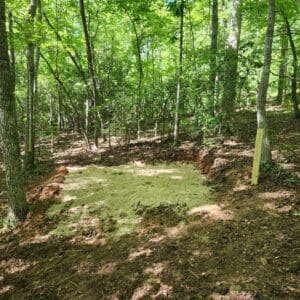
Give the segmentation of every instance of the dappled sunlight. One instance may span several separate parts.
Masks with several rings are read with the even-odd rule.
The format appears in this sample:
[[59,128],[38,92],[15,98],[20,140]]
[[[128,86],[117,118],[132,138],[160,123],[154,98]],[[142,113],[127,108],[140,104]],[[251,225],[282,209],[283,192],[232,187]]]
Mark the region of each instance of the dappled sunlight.
[[300,164],[296,163],[280,163],[280,165],[283,169],[288,170],[293,170],[300,169]]
[[171,179],[177,180],[181,180],[184,178],[181,176],[170,176]]
[[167,263],[154,263],[153,265],[149,267],[144,270],[144,273],[147,274],[158,276],[159,275],[168,267]]
[[290,204],[282,206],[279,206],[272,202],[268,202],[263,205],[263,207],[267,209],[276,211],[280,213],[287,213],[291,211],[293,209],[294,205],[290,205]]
[[223,141],[223,145],[226,146],[233,147],[240,146],[244,145],[244,143],[238,142],[235,140],[233,140],[227,139]]
[[28,262],[24,261],[21,259],[9,258],[11,259],[1,261],[0,264],[0,269],[4,269],[4,272],[8,274],[13,274],[19,272],[21,272],[36,264],[36,262]]
[[131,298],[131,300],[139,300],[147,296],[151,290],[153,286],[149,283],[146,283],[142,286],[137,288],[134,292]]
[[149,248],[139,247],[140,248],[132,249],[130,250],[128,258],[130,262],[131,261],[132,261],[142,256],[146,256],[146,257],[151,255],[152,251],[153,250]]
[[71,183],[68,179],[67,179],[63,186],[63,190],[66,191],[81,189],[86,187],[90,185],[107,183],[107,180],[105,179],[94,177],[86,177],[84,178],[72,179]]
[[278,190],[280,191],[268,192],[263,192],[258,194],[258,197],[262,199],[269,200],[283,199],[287,199],[294,196],[295,194],[296,193],[291,191],[285,190]]
[[254,148],[253,150],[245,149],[234,149],[234,148],[229,150],[225,148],[226,149],[222,149],[222,148],[217,151],[218,155],[220,155],[224,157],[233,158],[233,157],[240,158],[253,158],[254,152]]
[[68,166],[68,169],[69,173],[73,173],[80,172],[86,170],[91,167],[96,168],[102,169],[104,168],[103,166],[93,165],[82,166],[80,165],[70,165],[72,166]]
[[212,221],[223,220],[230,220],[233,218],[233,214],[231,211],[222,209],[219,205],[204,205],[196,207],[195,207],[188,211],[188,215],[191,216],[200,216],[205,219],[214,220]]
[[175,169],[141,169],[136,171],[136,174],[140,176],[156,176],[164,174],[171,174],[176,173],[177,170]]
[[183,224],[179,224],[179,225],[173,227],[169,227],[165,228],[165,232],[168,238],[178,238],[187,233],[188,226]]
[[20,246],[24,246],[32,244],[37,244],[46,243],[51,237],[51,235],[50,234],[47,234],[43,235],[36,235],[33,237],[20,242]]
[[174,289],[170,286],[166,284],[164,284],[160,282],[159,283],[159,289],[157,293],[151,297],[151,298],[155,299],[161,297],[167,298],[171,298],[172,294],[172,290]]
[[110,263],[107,263],[101,266],[97,269],[96,273],[102,275],[107,275],[112,273],[115,272],[115,271],[117,267],[117,263],[113,262],[108,262]]
[[155,298],[161,299],[161,297],[166,298],[171,298],[171,296],[173,288],[170,286],[166,284],[162,283],[160,279],[151,279],[153,280],[149,280],[140,287],[137,288],[134,292],[131,298],[131,300],[138,300],[143,299],[147,297],[151,299],[157,299]]
[[166,237],[166,236],[159,234],[155,234],[153,235],[152,235],[148,241],[151,243],[159,243],[163,241]]
[[13,288],[13,285],[5,285],[7,286],[0,287],[0,295],[5,294],[12,290],[13,290],[14,286]]
[[72,201],[73,200],[77,199],[77,197],[76,196],[66,195],[68,194],[64,195],[65,196],[61,197],[61,201],[64,202]]
[[133,162],[134,166],[143,168],[144,167],[147,165],[143,162],[141,161],[135,161]]
[[209,297],[210,300],[253,300],[255,299],[250,293],[244,292],[230,291],[225,295],[217,293],[214,293],[211,295]]
[[251,187],[252,186],[239,182],[241,181],[237,181],[237,182],[234,188],[233,189],[234,192],[240,192],[249,190]]

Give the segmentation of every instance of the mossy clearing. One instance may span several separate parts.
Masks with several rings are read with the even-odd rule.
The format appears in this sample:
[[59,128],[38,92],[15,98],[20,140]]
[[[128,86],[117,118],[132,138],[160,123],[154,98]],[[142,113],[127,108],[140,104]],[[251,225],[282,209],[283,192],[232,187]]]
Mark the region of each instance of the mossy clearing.
[[57,226],[50,234],[61,236],[71,236],[91,228],[99,229],[107,235],[118,236],[132,232],[141,221],[141,216],[151,209],[160,208],[171,211],[177,221],[192,207],[212,202],[209,188],[193,165],[180,163],[147,165],[141,162],[135,162],[115,167],[90,166],[82,168],[78,167],[71,167],[63,187],[59,203],[52,206],[47,213],[49,218],[58,221]]

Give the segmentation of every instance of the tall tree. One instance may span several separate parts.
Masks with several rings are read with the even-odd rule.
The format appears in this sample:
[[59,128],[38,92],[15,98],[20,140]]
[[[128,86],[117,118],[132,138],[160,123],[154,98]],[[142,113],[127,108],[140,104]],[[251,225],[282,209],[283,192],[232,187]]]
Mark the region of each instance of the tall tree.
[[15,92],[16,79],[15,78],[15,54],[14,39],[13,20],[13,15],[11,11],[10,10],[8,14],[9,22],[9,54],[10,58],[11,72],[13,88],[14,92]]
[[99,129],[99,125],[98,108],[100,104],[99,81],[96,73],[94,60],[93,49],[92,43],[87,25],[86,16],[85,11],[84,0],[80,0],[80,12],[81,18],[84,34],[86,46],[86,50],[88,63],[88,67],[92,82],[93,90],[93,102],[95,110],[94,113],[94,142],[96,147],[98,147]]
[[237,71],[238,65],[238,54],[240,38],[241,30],[241,6],[242,0],[232,0],[231,13],[230,23],[229,28],[229,36],[228,36],[225,54],[225,66],[224,83],[224,87],[222,101],[222,109],[224,116],[226,127],[230,119],[235,107],[236,91],[237,79],[238,75]]
[[298,80],[297,82],[298,68],[298,59],[297,52],[294,41],[292,32],[288,18],[284,15],[287,33],[289,40],[292,52],[293,58],[293,70],[291,84],[291,99],[293,106],[295,117],[296,119],[300,118],[300,113],[297,92]]
[[218,0],[213,0],[212,3],[212,17],[211,24],[212,22],[211,28],[212,26],[211,39],[211,45],[210,50],[211,48],[210,59],[210,94],[209,111],[211,115],[214,115],[216,98],[216,89],[217,67],[217,63],[218,41]]
[[288,40],[287,33],[285,28],[281,28],[280,39],[281,48],[280,57],[280,62],[279,71],[278,86],[277,91],[276,104],[281,105],[283,101],[285,91],[286,87],[287,64],[287,60]]
[[184,11],[185,1],[181,0],[179,9],[180,17],[180,27],[179,48],[179,64],[178,71],[177,84],[176,97],[175,110],[174,131],[174,144],[178,143],[179,128],[180,122],[180,115],[179,117],[180,110],[181,90],[183,71],[183,48],[184,28]]
[[263,141],[261,160],[261,163],[264,164],[270,162],[272,158],[267,124],[266,111],[266,104],[267,94],[269,82],[270,72],[272,53],[273,37],[274,33],[275,17],[275,8],[276,0],[269,0],[268,22],[265,41],[264,60],[262,73],[260,82],[259,87],[257,99],[257,127],[265,130]]
[[30,170],[34,168],[35,160],[35,115],[37,91],[37,77],[36,44],[34,34],[34,21],[39,3],[39,0],[31,0],[28,11],[27,20],[27,60],[27,99],[26,108],[27,120],[26,129],[25,152],[25,166],[26,170]]
[[28,210],[24,188],[24,181],[20,156],[19,140],[18,136],[15,103],[13,75],[13,70],[11,67],[8,52],[8,46],[6,29],[5,4],[4,0],[0,0],[0,143],[3,153],[8,193],[9,204],[16,217],[20,219],[24,219]]

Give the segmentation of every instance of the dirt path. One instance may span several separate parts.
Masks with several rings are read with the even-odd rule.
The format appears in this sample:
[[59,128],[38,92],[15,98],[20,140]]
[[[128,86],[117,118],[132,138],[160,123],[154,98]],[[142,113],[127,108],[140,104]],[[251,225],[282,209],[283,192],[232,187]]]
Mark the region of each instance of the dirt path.
[[247,137],[237,132],[235,138],[228,138],[214,144],[213,148],[202,154],[202,165],[199,165],[199,149],[191,143],[185,143],[175,151],[156,143],[146,143],[116,148],[111,152],[102,152],[100,161],[99,153],[86,155],[79,151],[73,156],[60,154],[56,160],[65,164],[94,164],[115,166],[134,160],[152,162],[159,160],[166,161],[194,161],[199,168],[206,169],[208,180],[218,196],[218,203],[199,207],[183,219],[176,219],[169,207],[160,207],[150,211],[144,217],[143,226],[134,232],[117,238],[104,240],[88,230],[83,232],[80,240],[75,240],[70,237],[59,238],[47,235],[57,222],[47,218],[44,213],[54,202],[36,202],[34,215],[23,227],[1,236],[0,247],[0,298],[9,299],[205,299],[300,299],[300,227],[299,216],[300,206],[298,173],[300,136],[298,123],[286,115],[272,114],[272,144],[276,150],[273,154],[278,165],[265,169],[259,187],[253,187],[249,185],[251,168],[255,115],[246,113],[240,119],[241,133],[250,128]]

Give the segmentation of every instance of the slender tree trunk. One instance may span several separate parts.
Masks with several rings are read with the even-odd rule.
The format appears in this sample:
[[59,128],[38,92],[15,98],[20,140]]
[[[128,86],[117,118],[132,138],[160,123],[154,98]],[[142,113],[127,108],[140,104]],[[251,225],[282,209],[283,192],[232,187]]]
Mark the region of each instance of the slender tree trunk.
[[184,29],[183,31],[184,25],[184,0],[181,0],[180,7],[180,30],[179,51],[179,66],[177,83],[176,100],[175,110],[174,131],[174,144],[176,145],[178,142],[180,118],[179,114],[180,112],[181,89],[183,72],[183,47]]
[[136,108],[137,122],[137,138],[140,139],[141,135],[141,110],[143,94],[143,83],[144,73],[142,61],[141,48],[141,40],[138,33],[137,27],[135,22],[129,14],[127,13],[131,21],[133,27],[136,43],[136,48],[137,52],[136,53],[137,65],[139,76],[139,78],[137,88],[137,104]]
[[263,144],[262,153],[261,163],[264,164],[270,162],[272,158],[271,153],[268,130],[267,124],[266,113],[266,103],[270,72],[272,53],[272,48],[274,31],[275,19],[275,0],[269,0],[269,5],[268,22],[265,43],[264,57],[264,61],[261,79],[259,86],[257,102],[257,122],[258,128],[265,129]]
[[[89,33],[87,26],[85,11],[84,0],[80,0],[80,11],[83,28],[86,45],[86,49],[88,64],[89,72],[92,80],[93,90],[93,98],[95,110],[96,110],[97,110],[100,104],[99,83],[99,81],[95,70],[94,57],[92,49],[93,49]],[[95,146],[98,147],[99,130],[98,119],[98,112],[96,111],[94,113],[94,138]]]
[[291,84],[291,90],[292,92],[291,99],[293,106],[295,117],[296,119],[300,118],[300,113],[298,100],[297,95],[297,89],[298,81],[297,83],[298,67],[298,61],[297,52],[293,38],[293,37],[290,25],[287,17],[285,16],[284,16],[287,32],[292,52],[293,58],[293,70]]
[[14,94],[15,92],[15,87],[16,83],[15,74],[15,55],[14,40],[13,21],[13,15],[11,11],[10,11],[8,15],[9,19],[9,51],[11,70],[11,75],[13,88]]
[[224,88],[222,100],[222,110],[224,114],[225,124],[228,130],[229,122],[235,107],[237,78],[238,76],[237,70],[238,66],[238,54],[240,38],[241,26],[241,17],[240,8],[242,0],[232,0],[231,14],[230,27],[230,31],[227,42],[227,46],[225,52],[225,67],[224,84]]
[[17,128],[17,121],[15,103],[14,86],[12,72],[13,74],[13,69],[11,69],[8,51],[8,46],[6,30],[5,5],[4,0],[0,0],[0,143],[3,153],[5,168],[9,205],[16,217],[20,219],[25,219],[28,210],[28,206],[25,198],[24,181],[20,156],[19,139]]
[[217,68],[217,62],[218,40],[218,0],[213,0],[212,5],[212,28],[211,39],[210,66],[210,91],[209,108],[209,112],[212,116],[213,115],[215,114],[216,92],[216,88]]
[[[56,86],[57,100],[58,98],[57,105],[57,125],[59,133],[63,130],[64,126],[64,121],[62,107],[61,91],[59,83],[57,83]],[[59,39],[56,35],[56,44],[55,63],[55,72],[59,77],[59,54],[60,56],[59,48]],[[58,28],[59,18],[60,16],[59,11],[58,0],[55,0],[55,24],[56,28]]]
[[287,33],[285,29],[282,29],[280,37],[281,43],[280,65],[279,70],[278,89],[276,100],[276,105],[281,105],[283,102],[284,93],[286,86],[287,63],[287,59],[288,41]]
[[[26,170],[30,170],[34,168],[35,158],[35,115],[34,117],[35,109],[36,95],[37,87],[35,86],[36,82],[36,64],[35,60],[36,46],[33,40],[34,33],[30,32],[27,38],[27,95],[26,112],[27,118],[26,129],[25,152],[25,166]],[[28,12],[28,17],[27,21],[30,31],[32,31],[34,26],[34,21],[36,14],[38,4],[38,0],[31,0]]]

